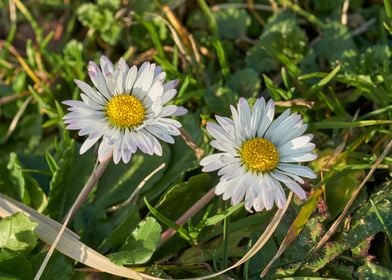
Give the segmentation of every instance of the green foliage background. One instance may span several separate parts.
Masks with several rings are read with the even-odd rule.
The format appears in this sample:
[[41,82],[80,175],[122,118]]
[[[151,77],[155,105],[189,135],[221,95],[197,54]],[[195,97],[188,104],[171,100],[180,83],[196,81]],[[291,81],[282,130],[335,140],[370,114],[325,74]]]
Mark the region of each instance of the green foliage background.
[[[169,79],[179,79],[178,97],[172,102],[187,107],[190,113],[179,119],[195,144],[207,154],[212,152],[204,124],[217,114],[230,116],[229,107],[243,95],[252,102],[260,96],[275,99],[278,113],[289,107],[303,116],[315,138],[319,157],[312,165],[320,177],[303,185],[311,198],[309,203],[294,200],[278,230],[262,251],[240,268],[226,274],[234,279],[258,279],[260,273],[275,254],[295,218],[305,223],[303,230],[266,275],[266,279],[392,279],[391,239],[392,215],[391,157],[387,156],[367,183],[342,225],[324,247],[310,258],[309,253],[346,205],[352,194],[391,138],[392,103],[391,24],[392,13],[390,0],[380,1],[350,0],[253,1],[117,0],[78,1],[44,0],[38,1],[0,0],[0,192],[20,201],[58,221],[62,220],[95,166],[94,149],[81,156],[78,152],[82,140],[76,133],[65,130],[62,120],[65,108],[60,102],[67,99],[78,99],[80,93],[72,80],[87,80],[86,65],[89,60],[97,61],[104,54],[114,61],[123,56],[129,64],[139,64],[145,60],[156,61],[168,74]],[[163,144],[164,155],[158,158],[136,153],[130,164],[110,165],[96,188],[70,225],[87,245],[108,256],[117,264],[133,266],[138,270],[162,277],[197,277],[223,268],[239,259],[260,236],[275,211],[250,214],[240,207],[234,209],[217,197],[163,246],[158,246],[161,232],[217,183],[218,176],[201,173],[196,153],[179,137],[174,145]],[[32,279],[46,252],[45,246],[34,234],[35,224],[20,213],[0,221],[0,279]],[[82,279],[92,274],[59,253],[54,255],[42,279]],[[162,163],[167,165],[148,181],[133,202],[112,213],[109,208],[126,200],[142,180]],[[99,279],[115,279],[108,275],[98,274]],[[303,215],[305,207],[311,215]],[[148,209],[145,200],[152,205]]]

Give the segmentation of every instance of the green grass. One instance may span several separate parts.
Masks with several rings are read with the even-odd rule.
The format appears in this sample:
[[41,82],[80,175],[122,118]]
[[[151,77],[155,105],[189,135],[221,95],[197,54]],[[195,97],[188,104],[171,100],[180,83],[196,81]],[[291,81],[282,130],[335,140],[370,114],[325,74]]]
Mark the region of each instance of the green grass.
[[[189,222],[180,227],[174,225],[175,220],[219,181],[216,173],[202,174],[197,152],[211,153],[210,138],[205,129],[206,122],[214,119],[214,114],[230,116],[229,106],[243,96],[252,103],[260,96],[275,99],[278,113],[289,107],[302,115],[317,146],[318,159],[308,165],[318,173],[318,178],[304,183],[311,204],[294,199],[274,235],[260,251],[243,265],[226,274],[235,279],[256,279],[273,258],[284,240],[284,249],[266,274],[266,278],[317,279],[392,279],[392,266],[390,236],[392,229],[392,188],[390,175],[392,159],[388,154],[369,180],[349,211],[349,215],[324,247],[310,256],[312,250],[346,206],[352,194],[391,139],[392,118],[391,1],[350,0],[346,24],[342,24],[344,0],[329,1],[313,0],[247,1],[121,0],[73,1],[48,0],[40,1],[0,0],[0,193],[16,199],[57,221],[63,219],[96,164],[96,154],[92,149],[82,156],[77,152],[84,138],[64,129],[62,118],[67,110],[60,101],[80,98],[74,79],[89,82],[86,69],[89,60],[98,61],[102,54],[115,61],[124,56],[128,64],[140,64],[146,60],[160,64],[170,79],[179,79],[178,96],[173,102],[186,107],[190,112],[179,119],[192,140],[186,142],[178,136],[174,145],[163,145],[163,157],[136,154],[129,164],[110,165],[92,193],[69,226],[87,245],[121,264],[130,265],[136,270],[165,278],[201,277],[231,265],[244,255],[264,231],[277,209],[249,215],[243,207],[232,207],[216,197]],[[32,279],[47,249],[33,232],[35,225],[19,214],[0,222],[0,239],[0,277],[12,279]],[[60,254],[54,254],[43,279],[83,279],[93,273]],[[149,179],[132,202],[114,211],[107,210],[129,198],[140,182],[163,163],[165,167]],[[176,227],[179,233],[158,247],[159,235],[169,227]],[[100,279],[117,279],[113,276],[99,274]]]

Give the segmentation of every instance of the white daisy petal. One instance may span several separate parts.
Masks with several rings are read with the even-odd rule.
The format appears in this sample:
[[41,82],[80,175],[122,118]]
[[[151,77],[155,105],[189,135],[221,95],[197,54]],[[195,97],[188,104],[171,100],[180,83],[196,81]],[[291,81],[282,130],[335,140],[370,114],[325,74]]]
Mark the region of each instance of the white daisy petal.
[[262,115],[261,119],[259,123],[259,126],[257,130],[257,136],[260,137],[264,137],[264,134],[272,122],[274,117],[275,107],[274,102],[271,100],[269,100]]
[[74,80],[74,81],[77,85],[85,94],[98,103],[102,105],[104,105],[106,102],[105,98],[97,91],[90,86],[86,83],[82,81],[78,80]]
[[79,154],[83,154],[93,146],[101,137],[101,135],[98,136],[94,138],[87,138],[84,142],[80,148]]
[[231,203],[232,205],[236,205],[240,203],[243,199],[244,197],[248,186],[243,182],[243,183],[238,185],[235,190],[231,198]]
[[186,108],[179,106],[175,106],[177,107],[176,110],[171,116],[182,116],[188,113],[188,110]]
[[281,162],[287,162],[285,163],[296,162],[303,162],[312,161],[316,159],[317,157],[317,155],[310,153],[303,154],[299,153],[295,154],[292,154],[288,156],[285,156],[281,158]]
[[231,198],[232,197],[235,190],[238,185],[238,179],[234,179],[230,181],[229,181],[225,191],[223,194],[222,198],[223,200],[227,200]]
[[108,143],[108,139],[105,137],[104,137],[100,144],[98,151],[98,159],[100,162],[104,161],[110,157],[112,156],[113,149],[113,145],[111,145]]
[[[67,129],[78,130],[78,135],[88,137],[81,146],[80,153],[84,153],[102,138],[98,150],[98,160],[102,161],[112,157],[115,164],[122,161],[127,164],[137,150],[150,155],[154,154],[161,156],[163,151],[159,139],[169,143],[174,143],[174,136],[180,135],[181,123],[169,117],[183,115],[187,112],[185,108],[173,105],[163,106],[163,104],[169,101],[175,96],[178,80],[171,81],[163,85],[166,74],[160,67],[148,62],[143,63],[139,70],[136,66],[129,67],[121,57],[115,67],[107,57],[102,56],[100,60],[100,68],[93,62],[88,63],[88,73],[95,88],[82,81],[74,80],[78,87],[82,90],[81,97],[82,101],[68,100],[61,102],[68,106],[68,112],[63,118]],[[226,160],[222,164],[231,163]]]
[[316,155],[311,153],[315,146],[312,142],[312,135],[302,135],[308,126],[303,124],[299,114],[290,114],[290,110],[286,110],[274,121],[274,114],[275,110],[273,101],[270,100],[267,104],[263,98],[257,99],[252,109],[244,98],[240,98],[237,107],[231,106],[232,119],[216,116],[217,123],[208,122],[206,127],[208,132],[214,139],[210,142],[211,146],[222,152],[207,156],[199,162],[203,167],[202,171],[206,172],[217,171],[220,181],[216,188],[216,195],[222,195],[223,200],[231,199],[231,203],[235,205],[244,200],[245,209],[250,212],[255,211],[270,210],[276,205],[280,209],[286,204],[286,196],[283,186],[291,190],[302,199],[306,198],[306,193],[298,183],[305,183],[301,177],[313,178],[317,177],[310,168],[294,164],[315,159]]
[[100,60],[100,64],[103,75],[105,78],[105,79],[109,76],[113,75],[114,69],[112,62],[105,56],[101,56]]
[[250,125],[251,137],[255,137],[261,121],[261,117],[264,110],[265,112],[265,100],[261,98],[259,99],[257,99],[253,107],[252,115],[251,116]]
[[315,144],[313,143],[308,143],[301,147],[293,148],[289,146],[289,147],[284,148],[280,148],[278,149],[280,154],[284,155],[284,157],[282,157],[282,161],[287,158],[297,155],[303,155],[303,154],[311,152],[315,148]]
[[200,161],[200,165],[204,166],[215,161],[220,160],[220,158],[224,155],[228,155],[225,153],[218,153],[210,155],[209,155],[205,157]]
[[174,143],[174,138],[164,129],[160,126],[156,126],[152,125],[153,126],[146,126],[146,128],[145,129],[151,133],[151,134],[165,142],[172,144]]
[[296,174],[300,176],[313,179],[317,178],[316,174],[313,171],[313,170],[306,166],[296,165],[292,164],[280,163],[278,167],[281,170],[287,173],[291,173]]
[[[228,140],[230,141],[235,139],[232,139],[232,135],[227,134],[227,132],[219,125],[215,123],[211,122],[207,122],[207,123],[206,127],[208,132],[216,139],[222,142],[224,142]],[[233,143],[232,143],[233,145],[235,144]]]
[[304,147],[306,145],[313,139],[313,135],[309,134],[310,135],[304,135],[300,137],[298,137],[288,141],[284,144],[279,147],[280,150],[293,150]]
[[238,110],[239,122],[242,128],[243,128],[243,132],[246,138],[250,138],[252,137],[251,132],[252,132],[250,128],[251,120],[251,111],[248,103],[245,98],[241,97],[239,100],[238,107],[237,105]]
[[276,134],[276,128],[284,121],[290,116],[290,109],[286,109],[276,120],[274,120],[268,128],[264,135],[264,138],[271,139],[272,136],[275,131]]
[[302,120],[301,122],[297,124],[297,125],[290,129],[286,130],[286,133],[280,138],[274,143],[279,147],[285,143],[289,141],[302,135],[306,131],[307,127],[307,125],[302,123]]
[[138,75],[133,88],[133,93],[142,99],[148,93],[150,88],[151,88],[154,77],[155,64],[151,64],[147,62],[145,62],[141,67],[138,73]]
[[80,95],[84,103],[90,107],[91,108],[95,110],[102,110],[104,108],[103,105],[102,105],[98,103],[93,99],[89,97],[89,96],[82,93],[81,95]]
[[229,181],[221,180],[217,185],[215,189],[215,194],[220,195],[224,193],[226,191],[227,187],[231,182]]
[[271,124],[271,129],[274,129],[273,134],[272,132],[269,138],[269,135],[267,135],[269,131],[268,130],[265,136],[265,137],[269,139],[274,143],[277,145],[278,141],[284,137],[288,131],[294,127],[301,121],[301,116],[295,114],[290,116],[281,122],[280,124],[273,128]]
[[230,139],[237,144],[241,143],[239,142],[241,141],[236,141],[235,136],[235,130],[233,121],[231,119],[224,117],[223,117],[216,115],[216,119],[220,126],[226,133],[226,134],[229,138]]
[[175,89],[171,89],[167,91],[164,91],[164,95],[163,93],[161,100],[162,104],[165,104],[173,99],[177,93],[177,91]]
[[91,80],[100,93],[104,96],[109,100],[110,99],[110,95],[108,89],[106,85],[106,80],[103,75],[101,71],[97,65],[94,62],[90,61],[88,65],[88,73],[89,75]]
[[165,93],[166,92],[168,91],[176,88],[179,82],[179,80],[173,80],[171,81],[170,81],[166,83],[163,85]]
[[120,161],[122,157],[122,153],[123,139],[123,133],[121,133],[121,135],[119,139],[114,143],[113,148],[113,160],[115,164],[118,164]]
[[133,87],[134,83],[136,79],[137,73],[137,68],[136,66],[132,66],[128,71],[128,72],[125,79],[125,91],[126,93],[130,93]]

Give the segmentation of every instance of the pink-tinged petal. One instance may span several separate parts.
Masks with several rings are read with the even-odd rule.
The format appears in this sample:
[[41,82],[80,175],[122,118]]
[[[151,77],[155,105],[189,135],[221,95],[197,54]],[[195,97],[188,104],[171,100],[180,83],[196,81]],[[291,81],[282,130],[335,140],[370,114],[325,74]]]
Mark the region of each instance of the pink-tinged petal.
[[100,59],[100,64],[103,75],[105,78],[105,80],[108,75],[112,75],[114,71],[114,68],[112,62],[105,56],[101,56]]
[[103,75],[101,71],[97,65],[94,62],[90,61],[88,65],[88,73],[90,77],[91,80],[100,93],[104,96],[109,100],[110,98],[110,94],[107,87],[106,82],[106,80]]
[[143,63],[139,71],[138,70],[138,75],[135,82],[132,93],[134,94],[141,99],[143,99],[146,94],[148,93],[150,88],[151,88],[154,76],[155,64],[151,64],[147,62]]
[[174,89],[176,88],[179,82],[179,80],[172,80],[168,82],[163,85],[164,89],[165,92],[169,90]]
[[182,116],[188,113],[188,110],[186,108],[179,106],[177,106],[176,111],[171,115],[174,116]]

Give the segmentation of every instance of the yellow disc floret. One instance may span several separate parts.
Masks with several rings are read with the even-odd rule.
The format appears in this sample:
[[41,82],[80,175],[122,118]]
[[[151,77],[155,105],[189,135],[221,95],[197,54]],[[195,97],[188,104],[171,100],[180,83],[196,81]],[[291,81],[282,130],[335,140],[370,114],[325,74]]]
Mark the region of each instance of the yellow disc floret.
[[143,123],[145,116],[145,109],[142,102],[132,95],[122,94],[112,97],[106,106],[106,114],[109,121],[113,126],[121,128],[128,128],[137,126]]
[[279,160],[279,153],[277,149],[274,144],[270,141],[266,139],[262,138],[253,138],[245,141],[242,145],[240,149],[240,155],[243,163],[248,170],[255,172],[265,172],[274,170],[278,166]]

